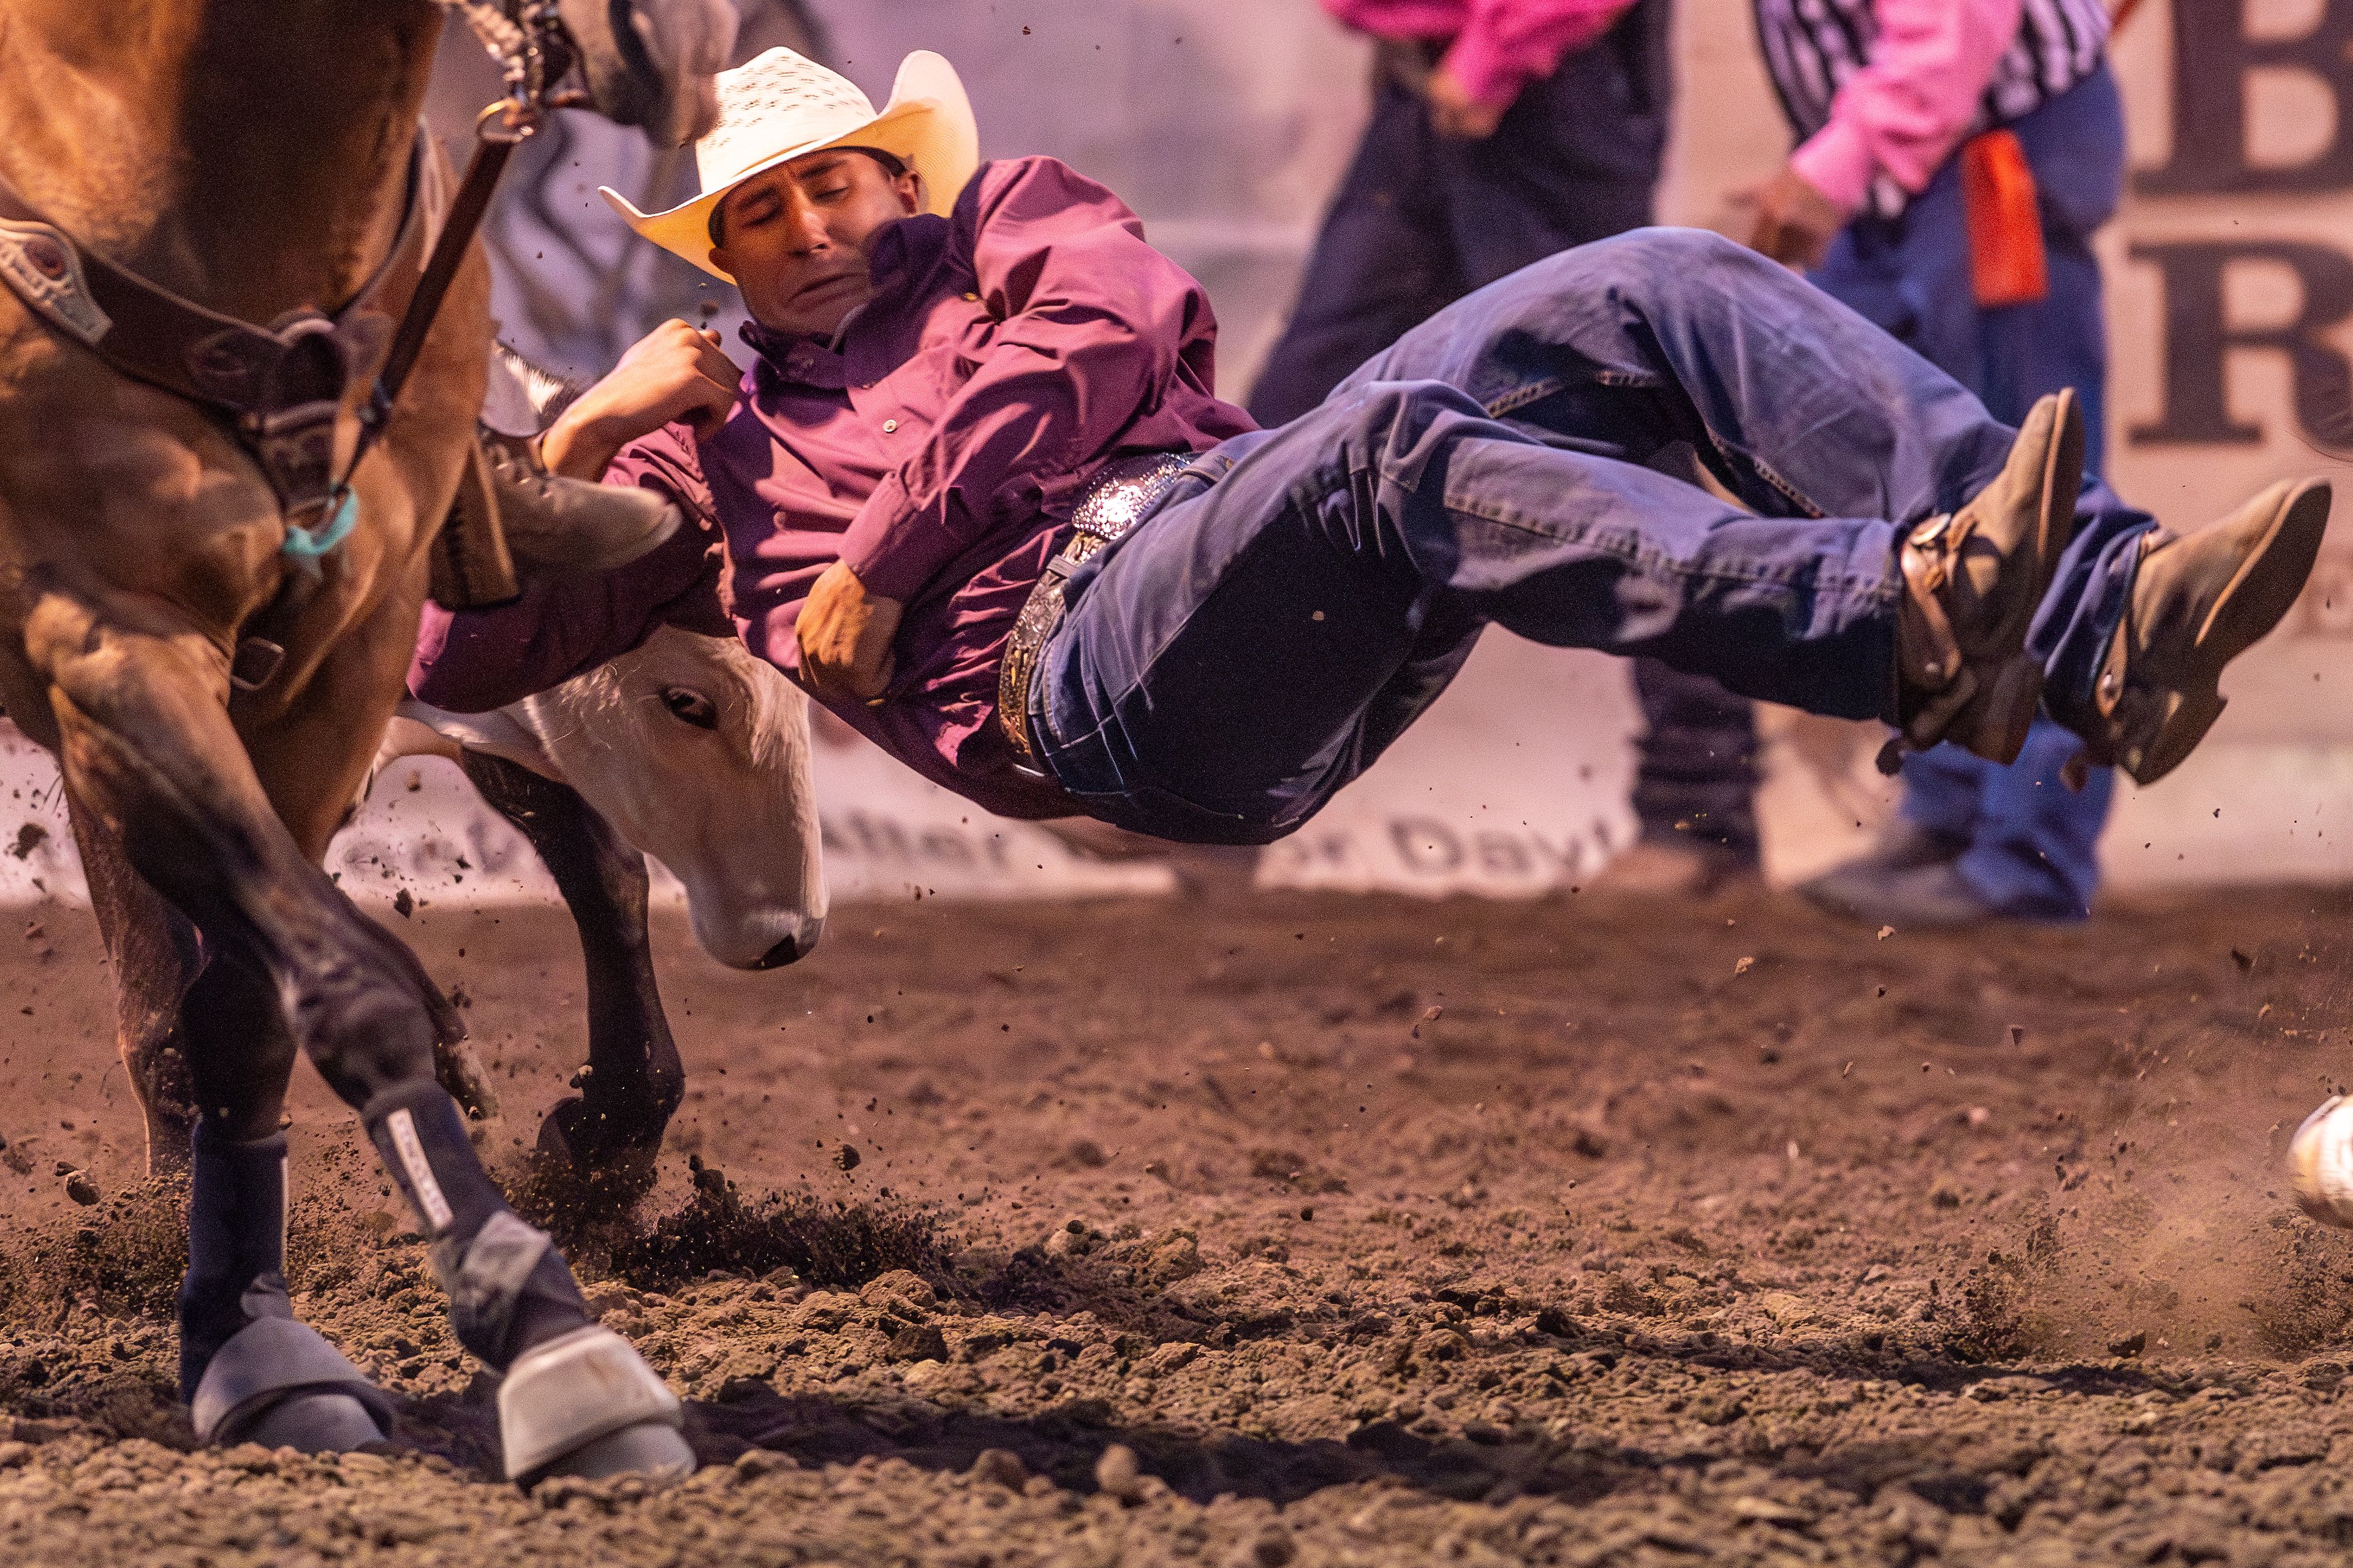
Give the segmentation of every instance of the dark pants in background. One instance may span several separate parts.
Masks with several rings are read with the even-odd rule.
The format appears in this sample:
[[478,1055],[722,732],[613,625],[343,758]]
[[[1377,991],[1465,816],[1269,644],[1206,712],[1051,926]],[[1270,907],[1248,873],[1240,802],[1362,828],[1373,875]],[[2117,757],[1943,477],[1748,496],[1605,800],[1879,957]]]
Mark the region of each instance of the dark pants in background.
[[[2106,359],[2100,273],[2089,239],[2113,212],[2121,192],[2125,149],[2121,105],[2106,67],[2013,126],[2039,184],[2050,291],[2042,302],[1985,310],[1973,298],[1957,158],[1897,218],[1860,217],[1841,234],[1813,282],[1890,332],[1980,396],[1993,417],[2015,426],[2039,396],[2073,385],[2084,401],[2090,472],[2102,472]],[[2113,796],[2113,774],[2097,769],[2081,795],[2065,790],[2058,773],[2078,745],[2048,719],[2039,720],[2019,761],[2007,769],[1947,745],[1905,760],[1904,816],[1941,837],[1966,844],[1956,869],[1994,912],[2021,918],[2076,919],[2087,911],[2097,883],[2096,844]],[[1642,661],[1635,683],[1650,730],[1642,744],[1635,799],[1645,834],[1753,846],[1754,730],[1747,705],[1706,680]]]
[[1492,137],[1478,142],[1441,138],[1431,127],[1426,104],[1393,68],[1377,78],[1372,121],[1326,216],[1305,271],[1294,313],[1253,387],[1248,408],[1262,426],[1283,425],[1317,406],[1340,381],[1445,305],[1551,254],[1650,224],[1665,142],[1670,96],[1669,0],[1638,0],[1601,38],[1564,58],[1553,76],[1527,86]]

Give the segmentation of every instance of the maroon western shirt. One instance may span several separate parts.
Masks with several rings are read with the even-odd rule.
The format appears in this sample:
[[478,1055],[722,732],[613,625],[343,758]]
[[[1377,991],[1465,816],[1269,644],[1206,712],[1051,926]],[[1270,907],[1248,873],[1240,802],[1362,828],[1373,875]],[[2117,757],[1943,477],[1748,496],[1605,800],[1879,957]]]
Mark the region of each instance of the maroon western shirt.
[[879,234],[870,261],[876,292],[831,343],[745,330],[756,356],[725,426],[707,443],[675,424],[624,447],[605,479],[659,489],[701,522],[632,566],[601,576],[540,577],[513,605],[454,614],[428,605],[408,684],[418,700],[456,711],[483,711],[556,684],[632,647],[666,620],[712,632],[720,603],[749,648],[798,679],[796,616],[816,578],[837,559],[847,562],[871,593],[904,603],[892,682],[881,706],[840,705],[839,716],[915,770],[1000,815],[1038,817],[1068,811],[1059,792],[1018,773],[993,716],[1001,650],[1021,606],[1060,539],[1075,489],[1105,458],[1125,451],[1203,450],[1252,427],[1247,415],[1213,396],[1215,317],[1198,283],[1145,243],[1140,221],[1114,195],[1053,159],[1033,158],[983,165],[948,217],[911,216]]

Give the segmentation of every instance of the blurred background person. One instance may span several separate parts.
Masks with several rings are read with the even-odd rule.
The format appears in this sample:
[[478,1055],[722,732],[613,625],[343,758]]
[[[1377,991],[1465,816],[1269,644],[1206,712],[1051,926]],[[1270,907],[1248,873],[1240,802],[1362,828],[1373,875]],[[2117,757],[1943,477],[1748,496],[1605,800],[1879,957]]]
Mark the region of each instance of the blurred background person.
[[[2110,16],[2102,0],[1752,0],[1763,57],[1797,142],[1781,172],[1748,195],[1754,247],[1797,268],[1975,391],[1997,418],[2015,424],[2041,395],[2073,385],[2084,399],[2093,473],[2103,471],[2106,353],[2100,271],[2089,241],[2120,198],[2126,153],[2121,102],[2105,58]],[[2061,782],[2075,742],[2047,719],[2039,721],[2018,763],[2004,768],[1946,746],[1905,760],[1903,805],[1871,851],[1800,889],[1818,904],[1857,919],[1910,926],[2085,919],[2098,881],[2095,847],[2114,795],[2112,775],[2095,769],[2079,794]],[[1612,880],[1695,892],[1754,865],[1755,734],[1748,707],[1714,685],[1643,660],[1635,683],[1647,722],[1635,802],[1644,837]]]
[[1429,316],[1460,297],[1555,252],[1651,223],[1666,140],[1671,90],[1671,0],[1320,0],[1337,20],[1376,38],[1372,118],[1323,223],[1289,321],[1248,396],[1249,412],[1264,426],[1286,423],[1317,405],[1341,379]]

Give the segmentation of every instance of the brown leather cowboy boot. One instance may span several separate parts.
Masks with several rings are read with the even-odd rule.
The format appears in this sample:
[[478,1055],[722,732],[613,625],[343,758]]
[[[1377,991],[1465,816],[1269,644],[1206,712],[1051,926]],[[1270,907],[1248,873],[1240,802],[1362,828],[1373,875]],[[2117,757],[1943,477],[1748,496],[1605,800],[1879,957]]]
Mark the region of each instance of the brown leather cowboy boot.
[[1899,549],[1906,593],[1898,625],[1896,722],[1901,734],[1882,755],[1882,767],[1892,773],[1897,749],[1924,750],[1944,740],[2005,764],[2016,760],[2036,711],[2043,679],[2041,663],[2023,649],[2026,632],[2056,570],[2059,556],[2072,536],[2085,447],[2081,413],[2070,389],[2039,400],[2021,425],[2002,472],[1957,511],[1929,519],[1913,529]]
[[2138,784],[2149,784],[2179,765],[2204,735],[2227,703],[2217,686],[2223,667],[2270,632],[2293,606],[2312,569],[2324,536],[2331,505],[2331,488],[2324,479],[2274,484],[2222,521],[2188,536],[2158,531],[2144,537],[2127,610],[2097,677],[2092,701],[2053,714],[2084,739],[2091,761],[2119,763]]
[[666,542],[683,521],[678,508],[650,490],[549,475],[530,442],[484,427],[478,430],[501,528],[517,568],[525,574],[541,567],[591,573],[607,572],[634,562]]

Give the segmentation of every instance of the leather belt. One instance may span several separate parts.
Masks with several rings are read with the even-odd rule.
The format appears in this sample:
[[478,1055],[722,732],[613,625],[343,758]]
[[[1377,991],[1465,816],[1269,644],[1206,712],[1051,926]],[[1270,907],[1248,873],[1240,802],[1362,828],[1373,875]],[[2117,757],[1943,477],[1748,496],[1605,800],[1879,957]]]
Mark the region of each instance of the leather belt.
[[1194,458],[1187,453],[1151,453],[1108,459],[1082,484],[1070,519],[1073,535],[1048,563],[1021,610],[1000,666],[997,719],[1018,763],[1028,771],[1041,772],[1028,721],[1029,696],[1039,655],[1062,616],[1066,580],[1078,565],[1129,531],[1166,492]]

